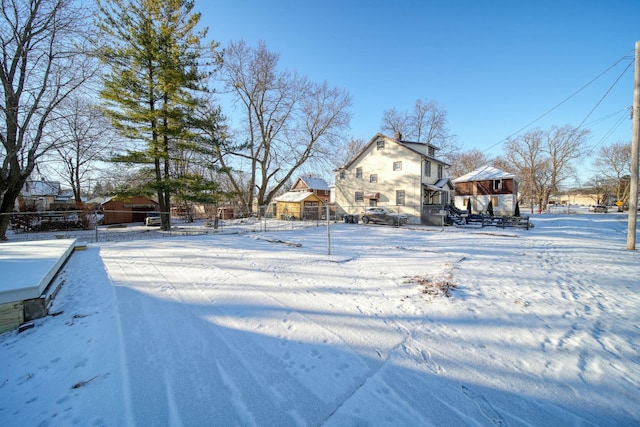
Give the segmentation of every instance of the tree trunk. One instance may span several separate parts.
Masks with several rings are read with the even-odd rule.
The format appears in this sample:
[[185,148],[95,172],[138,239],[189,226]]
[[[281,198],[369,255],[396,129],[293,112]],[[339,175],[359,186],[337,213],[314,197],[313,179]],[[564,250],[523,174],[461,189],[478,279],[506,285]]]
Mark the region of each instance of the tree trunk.
[[[6,235],[11,219],[11,214],[14,209],[15,200],[17,199],[26,180],[26,177],[15,177],[9,179],[9,187],[2,196],[0,207],[0,241],[6,241],[7,239]],[[15,174],[12,170],[11,174]]]

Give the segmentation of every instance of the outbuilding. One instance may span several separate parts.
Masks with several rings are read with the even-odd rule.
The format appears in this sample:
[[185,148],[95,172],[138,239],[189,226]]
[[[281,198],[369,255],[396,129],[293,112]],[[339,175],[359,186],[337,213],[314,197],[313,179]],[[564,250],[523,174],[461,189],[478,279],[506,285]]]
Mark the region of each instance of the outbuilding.
[[304,191],[290,191],[276,198],[276,218],[290,220],[296,219],[307,220],[321,219],[322,215],[323,200],[319,196],[312,192]]
[[158,211],[158,202],[142,196],[134,196],[126,199],[118,199],[110,198],[102,202],[102,208],[104,215],[104,225],[140,222],[144,222],[147,213],[150,212]]

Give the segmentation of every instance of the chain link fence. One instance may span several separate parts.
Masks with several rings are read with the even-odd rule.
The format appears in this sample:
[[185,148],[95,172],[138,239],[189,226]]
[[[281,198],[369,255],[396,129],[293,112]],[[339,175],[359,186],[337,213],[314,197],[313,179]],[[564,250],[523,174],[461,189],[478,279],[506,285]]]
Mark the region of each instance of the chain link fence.
[[[159,226],[144,226],[144,212],[140,215],[132,215],[131,222],[104,225],[105,211],[97,210],[78,210],[31,212],[17,212],[10,214],[10,224],[7,234],[8,241],[43,240],[62,238],[74,238],[88,242],[98,242],[158,238],[186,235],[253,232],[266,232],[282,230],[293,230],[316,226],[324,226],[328,222],[360,223],[361,214],[368,205],[360,204],[343,207],[336,212],[335,206],[323,204],[274,204],[256,207],[251,214],[245,209],[227,206],[208,209],[211,214],[195,215],[183,215],[174,209],[171,213],[171,231],[162,231]],[[386,207],[394,212],[408,217],[408,224],[415,225],[422,224],[438,226],[445,225],[446,216],[441,205],[420,206],[400,205]],[[112,213],[121,211],[108,211]]]
[[[205,217],[182,216],[173,214],[171,218],[171,230],[162,232],[159,226],[146,226],[143,219],[132,222],[113,224],[102,224],[105,212],[76,210],[32,212],[17,212],[10,214],[0,214],[10,216],[9,226],[7,236],[7,241],[30,241],[73,238],[86,242],[102,242],[162,238],[190,235],[199,235],[223,233],[268,232],[282,230],[293,230],[326,225],[327,219],[325,206],[305,209],[299,212],[293,211],[281,218],[277,217],[272,206],[260,206],[253,215],[236,214],[228,207],[226,211],[218,209],[216,215]],[[330,216],[330,220],[335,220],[334,216]]]

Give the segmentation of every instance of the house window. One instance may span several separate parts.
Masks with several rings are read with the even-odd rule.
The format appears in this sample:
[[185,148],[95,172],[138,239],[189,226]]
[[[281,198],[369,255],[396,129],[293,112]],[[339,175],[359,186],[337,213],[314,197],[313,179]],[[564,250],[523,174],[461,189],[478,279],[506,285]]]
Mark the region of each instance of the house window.
[[431,157],[435,157],[435,148],[431,146],[429,146],[428,149],[428,155]]
[[370,182],[372,183],[376,183],[378,181],[377,178],[377,174],[371,174],[370,177]]
[[393,162],[393,171],[401,171],[402,169],[402,161],[395,161],[397,162]]
[[494,180],[493,183],[493,189],[494,191],[498,191],[502,189],[502,180]]
[[362,168],[358,167],[360,168],[356,168],[356,178],[362,178]]
[[381,150],[384,149],[385,142],[383,141],[385,140],[381,140],[377,141],[377,150]]
[[355,202],[363,202],[364,198],[364,192],[362,191],[356,191],[355,194]]
[[405,191],[403,190],[397,190],[396,193],[396,205],[404,205],[405,203]]
[[443,177],[443,167],[442,165],[438,165],[437,171],[438,177],[438,179],[442,179]]
[[345,179],[345,172],[344,170],[340,170],[339,177],[341,179]]
[[431,161],[426,161],[425,163],[425,167],[424,174],[426,177],[430,177],[431,175]]

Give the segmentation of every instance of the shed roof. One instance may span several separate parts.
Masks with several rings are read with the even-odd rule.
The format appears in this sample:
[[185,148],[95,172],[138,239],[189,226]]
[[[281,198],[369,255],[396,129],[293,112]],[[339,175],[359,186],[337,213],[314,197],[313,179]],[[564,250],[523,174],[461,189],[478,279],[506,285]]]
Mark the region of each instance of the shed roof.
[[106,204],[113,201],[121,201],[124,203],[130,203],[135,200],[136,201],[145,200],[143,201],[148,201],[156,205],[160,204],[152,199],[148,198],[144,196],[132,196],[118,200],[115,196],[111,196],[105,198],[99,199],[101,198],[92,199],[92,201],[96,201],[102,205]]
[[465,182],[480,181],[489,180],[504,179],[515,178],[515,175],[509,173],[491,166],[484,166],[468,173],[451,181],[454,183]]
[[291,191],[275,198],[274,200],[277,202],[301,202],[311,197],[321,201],[321,200],[316,194],[312,192]]

